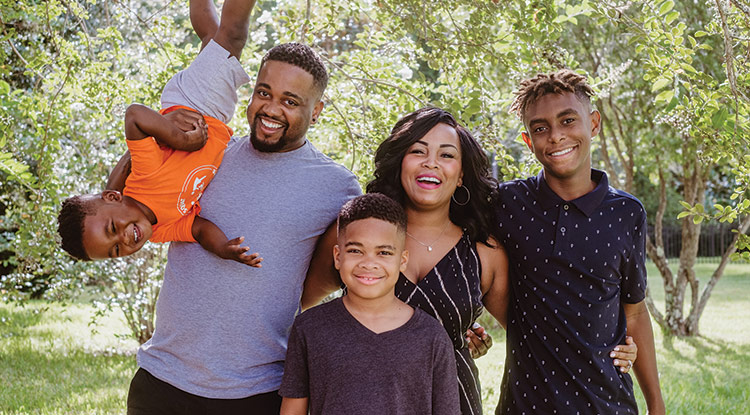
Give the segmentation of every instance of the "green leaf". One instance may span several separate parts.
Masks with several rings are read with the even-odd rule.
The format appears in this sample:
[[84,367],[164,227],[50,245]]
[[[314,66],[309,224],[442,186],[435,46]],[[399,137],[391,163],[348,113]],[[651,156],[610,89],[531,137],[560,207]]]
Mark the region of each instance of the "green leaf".
[[684,212],[680,212],[677,216],[677,219],[681,219],[683,218],[691,215],[691,212],[683,211]]
[[659,11],[659,15],[663,15],[669,12],[674,6],[674,1],[670,0],[669,0],[661,4]]
[[651,91],[654,92],[661,89],[665,86],[669,84],[671,81],[671,79],[665,78],[659,78],[652,84]]
[[691,205],[684,201],[680,201],[680,203],[684,208],[689,210],[692,209],[692,205]]
[[0,95],[5,95],[9,93],[10,91],[10,85],[6,82],[2,80],[0,80]]
[[678,11],[672,11],[672,12],[668,14],[665,18],[665,23],[668,25],[672,23],[680,14]]
[[724,124],[729,114],[726,108],[722,108],[714,114],[712,118],[712,125],[714,129],[721,129],[721,128]]
[[702,216],[694,216],[693,219],[693,223],[696,224],[696,225],[701,223],[704,219],[704,217]]
[[679,101],[677,98],[678,97],[673,97],[667,106],[664,111],[667,112],[672,111],[677,105]]
[[699,31],[695,32],[695,37],[697,38],[706,36],[710,33],[708,33],[704,31]]
[[674,91],[670,89],[668,90],[663,91],[655,97],[655,102],[666,101],[667,101],[671,100],[674,96]]

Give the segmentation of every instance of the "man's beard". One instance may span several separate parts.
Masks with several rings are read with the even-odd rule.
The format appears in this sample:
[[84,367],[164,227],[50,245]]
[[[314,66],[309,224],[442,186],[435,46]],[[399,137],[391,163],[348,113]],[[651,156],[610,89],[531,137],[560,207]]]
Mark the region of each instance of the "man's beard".
[[255,149],[261,152],[277,152],[281,150],[290,143],[292,142],[286,134],[288,130],[285,128],[279,140],[274,143],[270,143],[263,141],[258,138],[256,133],[255,128],[251,128],[250,140],[252,144]]

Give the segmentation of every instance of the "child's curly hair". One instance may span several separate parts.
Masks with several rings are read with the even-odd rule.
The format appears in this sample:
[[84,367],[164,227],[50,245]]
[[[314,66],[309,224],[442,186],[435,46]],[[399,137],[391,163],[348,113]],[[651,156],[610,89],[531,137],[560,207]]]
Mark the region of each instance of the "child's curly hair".
[[58,216],[58,232],[61,237],[61,242],[62,248],[72,256],[79,260],[90,261],[91,259],[83,247],[83,241],[84,223],[86,216],[97,213],[95,207],[82,196],[78,195],[69,198],[64,201]]
[[379,193],[369,193],[350,200],[342,207],[338,216],[337,225],[337,229],[339,233],[343,232],[348,225],[354,221],[372,218],[379,219],[397,226],[399,232],[406,233],[407,219],[404,209],[395,201],[386,195]]
[[590,105],[591,96],[594,96],[594,91],[587,82],[587,78],[568,69],[561,70],[547,74],[539,74],[532,78],[522,81],[518,89],[515,93],[515,97],[510,107],[509,112],[514,113],[522,120],[527,108],[543,96],[549,94],[562,94],[566,92],[574,93],[582,102]]

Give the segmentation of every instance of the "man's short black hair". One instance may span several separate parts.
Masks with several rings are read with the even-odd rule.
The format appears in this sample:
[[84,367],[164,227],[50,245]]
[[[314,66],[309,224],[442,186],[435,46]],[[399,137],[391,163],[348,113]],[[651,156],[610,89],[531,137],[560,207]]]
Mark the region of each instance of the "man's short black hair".
[[322,60],[318,54],[308,46],[300,43],[286,43],[275,46],[268,51],[261,61],[260,68],[269,60],[277,61],[287,63],[299,67],[312,75],[314,79],[314,83],[322,95],[328,83],[328,73]]
[[351,223],[358,220],[373,218],[385,221],[396,226],[399,232],[406,233],[407,219],[406,214],[403,208],[395,201],[386,195],[379,193],[369,193],[357,197],[349,201],[342,207],[338,216],[338,232],[341,233]]
[[84,223],[86,216],[91,215],[96,213],[96,209],[94,204],[85,199],[82,195],[79,195],[68,198],[62,203],[62,207],[58,216],[58,232],[62,240],[62,248],[76,259],[88,261],[91,259],[83,247],[83,241]]

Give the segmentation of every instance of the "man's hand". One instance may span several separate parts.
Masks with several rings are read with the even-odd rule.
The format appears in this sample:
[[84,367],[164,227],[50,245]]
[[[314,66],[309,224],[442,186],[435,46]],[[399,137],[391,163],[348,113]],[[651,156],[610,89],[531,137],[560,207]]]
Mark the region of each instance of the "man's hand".
[[202,114],[183,108],[178,108],[162,116],[174,124],[179,129],[186,132],[194,130],[199,123],[205,124],[205,120]]
[[250,249],[249,247],[241,245],[244,240],[244,236],[241,236],[227,241],[217,254],[224,259],[230,259],[254,267],[258,268],[262,267],[261,261],[264,259],[260,257],[258,253],[246,254]]
[[471,355],[472,358],[476,359],[486,354],[492,346],[493,342],[491,337],[482,326],[475,322],[471,328],[466,331],[466,338]]

